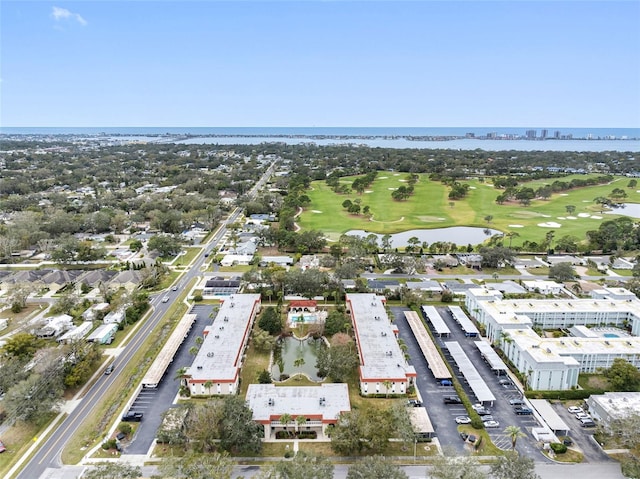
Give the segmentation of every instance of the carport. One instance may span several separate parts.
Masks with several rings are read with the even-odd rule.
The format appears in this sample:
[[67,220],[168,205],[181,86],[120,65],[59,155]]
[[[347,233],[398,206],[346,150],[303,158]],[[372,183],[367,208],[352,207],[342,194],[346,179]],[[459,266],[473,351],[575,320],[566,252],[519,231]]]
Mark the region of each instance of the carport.
[[531,399],[529,401],[534,409],[536,410],[541,418],[556,435],[568,435],[570,430],[569,426],[564,422],[556,412],[548,401],[543,399]]
[[425,319],[430,322],[435,331],[436,334],[441,337],[445,336],[448,337],[452,333],[434,306],[421,306]]
[[459,343],[455,341],[450,341],[444,343],[465,379],[479,402],[483,404],[487,402],[492,405],[496,398],[488,387],[471,361],[462,349]]
[[426,329],[423,323],[416,312],[412,311],[405,311],[404,315],[415,337],[419,347],[428,364],[429,368],[436,379],[451,379],[451,374]]
[[449,306],[449,310],[452,315],[454,319],[459,325],[464,332],[466,337],[479,337],[480,333],[476,326],[464,312],[461,307],[457,306]]
[[408,408],[410,420],[417,437],[420,438],[431,438],[435,435],[435,431],[425,407],[415,407],[413,408]]
[[473,344],[475,344],[482,356],[486,361],[491,368],[494,373],[499,376],[505,375],[508,368],[503,361],[491,346],[490,344],[484,341],[477,341]]

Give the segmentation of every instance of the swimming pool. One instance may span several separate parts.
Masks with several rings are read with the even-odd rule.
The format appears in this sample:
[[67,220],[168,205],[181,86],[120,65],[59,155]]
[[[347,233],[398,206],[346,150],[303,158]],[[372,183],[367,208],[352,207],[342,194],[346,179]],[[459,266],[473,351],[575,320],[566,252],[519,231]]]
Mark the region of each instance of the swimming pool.
[[619,338],[619,335],[612,333],[605,333],[602,335],[606,338]]

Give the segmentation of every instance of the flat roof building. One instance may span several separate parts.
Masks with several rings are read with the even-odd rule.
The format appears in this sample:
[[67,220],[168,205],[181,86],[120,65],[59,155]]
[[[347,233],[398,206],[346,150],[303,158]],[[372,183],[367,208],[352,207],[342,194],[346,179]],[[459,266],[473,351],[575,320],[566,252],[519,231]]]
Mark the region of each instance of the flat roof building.
[[192,364],[185,372],[186,382],[192,396],[235,394],[239,384],[240,372],[251,329],[261,304],[260,294],[236,294],[224,299],[217,315],[211,325],[204,329],[205,338]]
[[414,385],[416,376],[415,368],[408,364],[397,340],[398,329],[391,324],[388,317],[384,306],[385,298],[370,293],[348,294],[346,298],[347,308],[351,315],[360,362],[359,374],[360,378],[360,387],[362,395],[379,394],[406,394],[407,388]]
[[591,415],[606,425],[615,420],[625,419],[631,415],[640,413],[640,393],[636,392],[606,392],[601,395],[591,395],[586,401]]
[[[249,384],[246,399],[253,412],[253,419],[264,426],[265,439],[273,438],[276,432],[286,428],[304,431],[314,431],[319,435],[324,434],[326,426],[336,423],[340,414],[351,410],[347,383],[324,383],[319,386],[302,386],[298,387],[276,386],[272,384]],[[280,419],[285,414],[289,414],[291,418],[290,424],[283,424]],[[303,423],[297,422],[297,417],[303,417],[307,420]]]

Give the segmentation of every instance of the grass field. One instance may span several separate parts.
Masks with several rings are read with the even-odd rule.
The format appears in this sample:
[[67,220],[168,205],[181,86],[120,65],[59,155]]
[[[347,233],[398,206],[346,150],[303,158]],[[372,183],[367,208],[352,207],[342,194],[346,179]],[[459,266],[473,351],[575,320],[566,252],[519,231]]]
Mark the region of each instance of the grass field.
[[[393,189],[403,185],[407,175],[403,173],[381,172],[367,191],[361,195],[355,192],[347,195],[336,194],[322,181],[313,182],[308,194],[312,203],[296,220],[303,229],[317,229],[325,232],[330,239],[335,240],[343,233],[352,229],[360,229],[380,234],[395,233],[412,229],[425,229],[456,226],[490,227],[505,232],[518,233],[512,239],[512,246],[521,245],[524,240],[542,242],[546,233],[553,230],[556,240],[565,235],[574,235],[583,241],[586,231],[596,229],[602,221],[615,218],[619,215],[603,214],[593,199],[599,196],[607,196],[615,188],[623,188],[628,195],[627,202],[640,204],[640,190],[626,188],[628,178],[618,177],[610,184],[576,189],[553,195],[549,200],[535,200],[527,208],[517,203],[499,205],[494,201],[500,192],[489,183],[476,180],[463,181],[471,186],[467,197],[451,206],[448,198],[449,188],[438,182],[430,181],[427,175],[421,175],[411,198],[406,201],[395,201],[390,197]],[[347,213],[341,203],[347,199],[361,199],[361,206],[369,205],[372,218]],[[552,183],[554,178],[522,184],[533,188]],[[574,213],[570,216],[565,209],[568,204],[576,207]],[[539,223],[554,222],[561,226],[543,227]],[[493,215],[492,223],[487,223],[484,218]],[[350,183],[354,177],[342,179],[346,183]],[[573,176],[567,176],[563,181],[570,181]]]

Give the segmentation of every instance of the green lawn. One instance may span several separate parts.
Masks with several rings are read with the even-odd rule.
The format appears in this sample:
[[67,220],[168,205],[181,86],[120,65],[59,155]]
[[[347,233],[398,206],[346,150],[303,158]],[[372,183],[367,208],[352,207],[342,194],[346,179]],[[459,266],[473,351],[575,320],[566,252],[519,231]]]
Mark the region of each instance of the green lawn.
[[[600,208],[592,200],[598,196],[607,196],[615,187],[622,187],[628,194],[627,202],[640,203],[640,194],[634,189],[626,188],[626,178],[616,177],[612,184],[581,188],[554,195],[548,200],[535,200],[527,208],[517,203],[498,205],[495,200],[499,193],[490,183],[473,180],[463,181],[471,186],[467,197],[450,206],[448,196],[449,189],[440,183],[429,180],[427,175],[422,175],[414,190],[415,194],[406,201],[396,201],[391,198],[392,189],[401,186],[407,175],[403,173],[379,172],[377,179],[362,196],[355,192],[347,195],[337,195],[322,181],[313,182],[308,194],[312,203],[296,220],[303,229],[319,229],[335,240],[343,233],[351,229],[360,229],[380,234],[393,233],[414,229],[424,229],[454,226],[490,227],[505,232],[512,232],[518,235],[512,238],[512,246],[521,245],[524,240],[542,242],[549,231],[554,231],[556,240],[565,235],[574,235],[581,239],[585,238],[586,231],[597,229],[600,223],[607,219],[614,219],[617,215],[602,214]],[[347,213],[341,203],[347,199],[353,201],[360,198],[362,207],[369,206],[372,213],[372,218]],[[550,184],[556,179],[549,179],[532,182],[525,185],[536,188],[544,184]],[[567,219],[566,205],[575,205],[574,219]],[[538,223],[557,222],[560,227],[541,227]],[[489,215],[494,216],[490,224],[483,219]],[[342,179],[348,183],[355,177]],[[562,179],[569,182],[572,176]],[[593,214],[596,218],[583,216]]]

